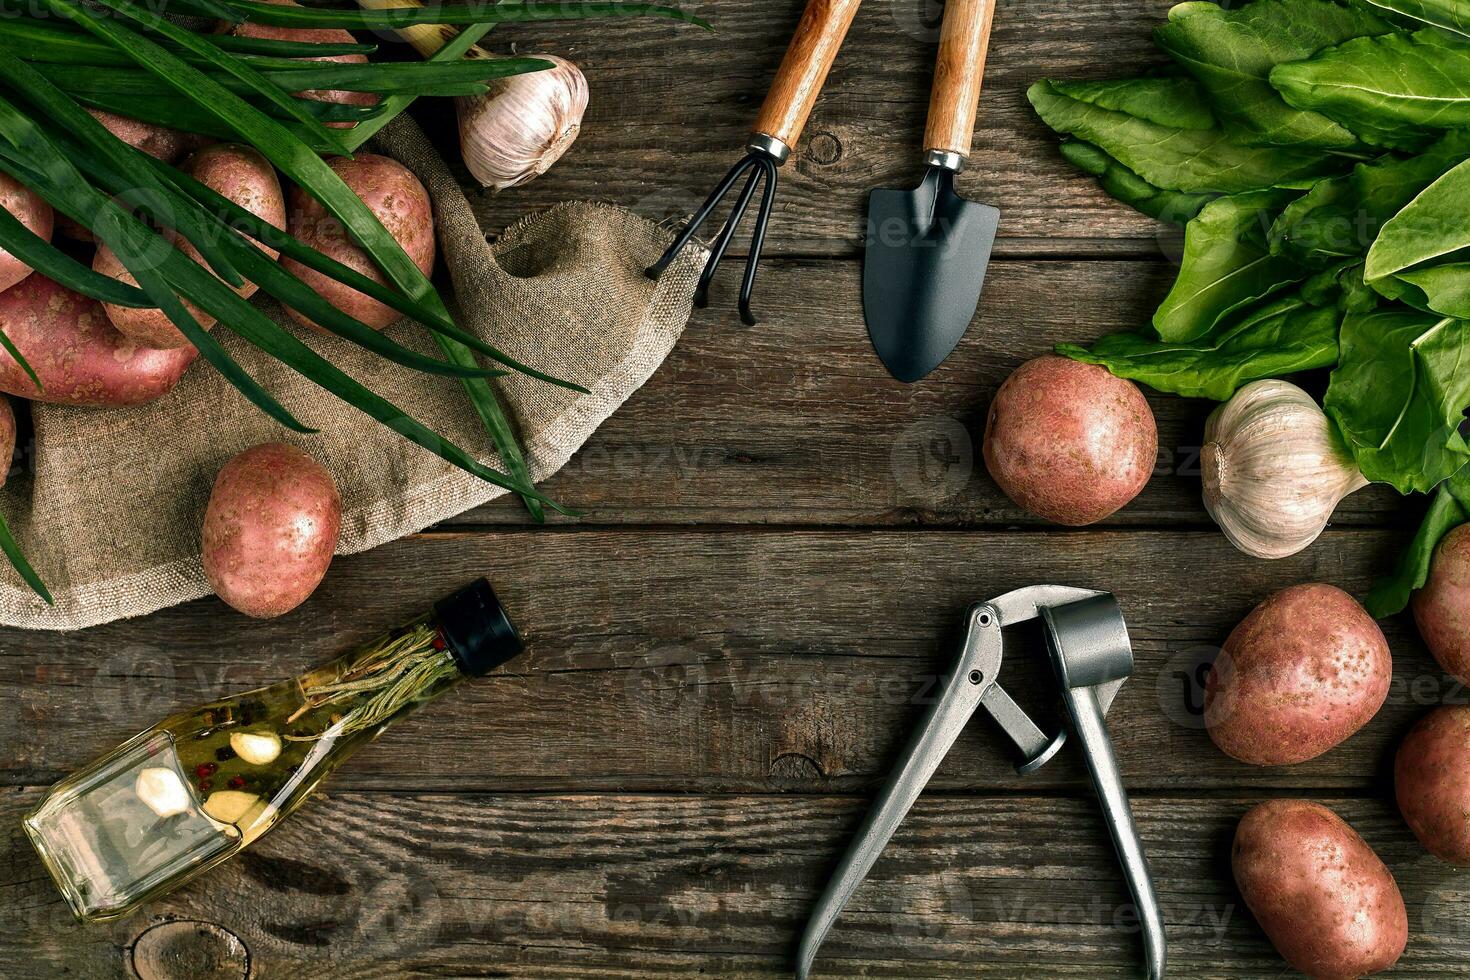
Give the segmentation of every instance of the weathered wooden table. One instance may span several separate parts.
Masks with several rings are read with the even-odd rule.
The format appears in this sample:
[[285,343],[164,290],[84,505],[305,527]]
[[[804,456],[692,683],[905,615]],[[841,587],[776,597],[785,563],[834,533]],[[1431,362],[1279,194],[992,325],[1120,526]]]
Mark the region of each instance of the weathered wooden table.
[[[1194,450],[1208,406],[1155,397],[1163,449],[1158,476],[1132,507],[1087,532],[1040,527],[999,495],[978,457],[984,413],[995,388],[1018,363],[1063,342],[1139,325],[1171,280],[1167,235],[1066,169],[1024,104],[1024,86],[1042,74],[1102,76],[1153,65],[1148,35],[1168,0],[1001,0],[970,192],[1004,208],[1004,224],[981,315],[953,360],[922,385],[891,382],[870,350],[859,310],[859,247],[866,190],[915,180],[937,9],[913,0],[869,0],[783,185],[753,331],[739,327],[728,278],[661,371],[546,488],[590,516],[538,530],[509,502],[337,564],[309,604],[278,622],[251,623],[212,600],[71,636],[0,633],[0,847],[0,976],[270,977],[784,975],[811,906],[946,663],[968,604],[1024,584],[1058,582],[1115,590],[1130,616],[1139,666],[1112,713],[1113,735],[1168,918],[1174,977],[1280,976],[1286,971],[1232,889],[1227,852],[1235,821],[1254,800],[1302,795],[1334,806],[1391,864],[1411,909],[1411,941],[1396,976],[1462,976],[1470,959],[1470,879],[1421,851],[1392,806],[1391,751],[1410,723],[1443,699],[1465,697],[1438,673],[1406,621],[1387,624],[1398,671],[1390,702],[1370,728],[1321,760],[1288,769],[1248,769],[1216,752],[1199,723],[1201,669],[1234,623],[1273,589],[1316,579],[1361,592],[1400,544],[1411,516],[1392,495],[1369,490],[1344,504],[1333,531],[1303,556],[1270,565],[1240,557],[1210,524],[1199,502]],[[511,671],[466,688],[403,724],[338,775],[327,794],[231,865],[121,924],[73,925],[18,827],[42,787],[169,710],[286,675],[343,650],[480,574],[491,576],[533,643]],[[986,721],[967,731],[827,942],[824,976],[1136,976],[1139,951],[1124,890],[1076,753],[1023,781]],[[689,211],[735,157],[804,0],[702,0],[689,6],[718,20],[718,35],[648,21],[504,31],[523,50],[558,49],[587,67],[595,99],[581,143],[556,171],[525,190],[480,200],[487,229],[566,198],[611,199],[657,220]],[[1046,696],[1040,664],[1011,660],[1007,684],[1033,705]]]

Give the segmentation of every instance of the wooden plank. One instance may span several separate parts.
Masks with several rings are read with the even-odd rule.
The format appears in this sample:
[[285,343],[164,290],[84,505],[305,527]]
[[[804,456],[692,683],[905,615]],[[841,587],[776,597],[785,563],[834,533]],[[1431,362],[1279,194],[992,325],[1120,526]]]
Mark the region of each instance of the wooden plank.
[[[1252,768],[1226,759],[1210,742],[1199,721],[1201,670],[1239,619],[1271,591],[1305,581],[1333,582],[1360,595],[1399,543],[1383,531],[1334,532],[1306,555],[1273,564],[1242,558],[1217,534],[1162,533],[757,532],[746,531],[534,532],[418,536],[336,564],[313,600],[279,621],[251,622],[208,599],[143,619],[63,636],[0,632],[0,782],[46,784],[172,711],[293,675],[416,613],[477,575],[490,575],[529,639],[530,651],[506,672],[460,689],[397,728],[337,777],[340,788],[754,792],[868,790],[883,778],[953,657],[967,606],[1025,585],[1054,582],[1116,591],[1130,620],[1138,666],[1109,719],[1122,769],[1132,788],[1162,790],[1297,787],[1363,792],[1383,786],[1384,766],[1407,727],[1435,704],[1467,697],[1435,668],[1405,620],[1386,624],[1398,672],[1389,703],[1368,729],[1319,760],[1289,768]],[[1018,791],[1088,785],[1076,752],[1066,751],[1043,771],[1021,781],[998,731],[984,717],[975,720],[937,775],[938,789]],[[1050,718],[1055,688],[1042,658],[1015,636],[1001,682],[1031,711]]]
[[[553,496],[586,512],[588,524],[705,523],[994,526],[1037,523],[1000,493],[986,473],[981,455],[985,416],[995,391],[1017,365],[1064,342],[1086,342],[1108,333],[1138,328],[1168,290],[1176,270],[1168,263],[1143,261],[1007,261],[992,265],[980,314],[953,357],[931,377],[916,385],[899,384],[878,363],[861,317],[860,265],[849,261],[777,261],[763,275],[760,303],[768,319],[752,331],[739,326],[732,287],[719,291],[715,308],[697,315],[676,350],[647,386],[614,415],[562,472],[544,485]],[[1138,500],[1109,521],[1116,525],[1213,527],[1200,502],[1198,449],[1211,403],[1156,395],[1150,398],[1161,430],[1159,472]],[[1351,497],[1336,516],[1346,526],[1417,521],[1415,510],[1390,490],[1375,488]],[[528,523],[523,506],[509,499],[464,515],[458,524]]]
[[[683,221],[744,152],[745,140],[806,0],[698,0],[682,6],[714,20],[718,31],[708,33],[658,20],[626,21],[611,25],[547,24],[500,29],[490,40],[502,48],[560,53],[578,62],[588,74],[593,99],[578,143],[548,176],[499,196],[482,195],[475,204],[487,229],[501,229],[519,217],[567,199],[612,200],[656,221]],[[971,168],[961,180],[962,191],[1003,208],[1000,254],[1136,254],[1153,252],[1161,225],[1106,198],[1091,180],[1062,163],[1052,134],[1035,119],[1023,93],[1039,77],[1117,77],[1161,65],[1149,33],[1166,18],[1170,0],[1000,0]],[[922,175],[922,139],[937,48],[939,5],[906,2],[869,4],[861,11],[794,159],[782,170],[780,199],[766,251],[772,255],[854,255],[865,234],[866,195],[875,187],[915,186]],[[426,108],[445,116],[449,107]]]
[[[38,792],[28,789],[0,795],[7,859],[0,873],[0,957],[13,980],[71,975],[163,978],[267,976],[272,978],[454,976],[502,977],[789,976],[799,932],[867,803],[853,798],[566,796],[393,796],[345,793],[312,804],[246,854],[128,921],[88,928],[73,925],[16,824]],[[1140,954],[1128,899],[1092,800],[922,797],[836,927],[819,960],[818,976],[1119,978],[1138,976]],[[1236,821],[1253,799],[1141,799],[1134,804],[1167,921],[1172,975],[1205,978],[1276,977],[1287,972],[1235,892],[1229,870],[1229,842]],[[1458,977],[1470,949],[1470,877],[1426,855],[1390,807],[1376,800],[1325,800],[1363,835],[1393,869],[1410,909],[1411,942],[1395,976]]]

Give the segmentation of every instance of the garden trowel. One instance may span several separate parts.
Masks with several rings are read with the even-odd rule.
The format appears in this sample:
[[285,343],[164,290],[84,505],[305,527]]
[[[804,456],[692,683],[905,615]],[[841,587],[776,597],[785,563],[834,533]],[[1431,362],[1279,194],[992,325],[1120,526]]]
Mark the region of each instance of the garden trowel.
[[980,91],[996,0],[947,0],[925,138],[929,172],[917,190],[875,190],[870,197],[863,289],[865,317],[874,347],[888,370],[901,382],[914,382],[928,375],[952,353],[975,316],[1001,213],[994,207],[965,200],[956,193],[954,183],[971,152]]

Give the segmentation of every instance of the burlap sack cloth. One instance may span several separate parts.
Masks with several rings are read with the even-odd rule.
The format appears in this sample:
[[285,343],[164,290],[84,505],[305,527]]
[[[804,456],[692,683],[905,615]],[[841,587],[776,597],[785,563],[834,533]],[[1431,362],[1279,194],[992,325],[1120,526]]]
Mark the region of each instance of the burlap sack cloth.
[[[69,630],[143,614],[210,594],[200,562],[200,528],[214,477],[230,456],[264,441],[288,441],[303,447],[333,472],[344,499],[340,554],[358,553],[422,529],[506,493],[420,449],[218,327],[214,333],[244,367],[317,435],[297,436],[270,420],[200,360],[167,398],[133,409],[101,411],[34,404],[34,468],[18,467],[0,496],[0,509],[57,602],[49,608],[0,560],[0,623],[26,628]],[[657,284],[643,274],[672,238],[666,231],[621,209],[595,204],[566,204],[523,221],[489,246],[459,186],[415,122],[401,116],[369,148],[404,162],[424,182],[434,202],[441,260],[450,271],[459,323],[513,356],[591,390],[588,396],[513,374],[495,382],[518,425],[534,480],[541,481],[563,466],[599,425],[652,375],[674,345],[688,319],[700,255],[689,249]],[[262,299],[262,307],[328,359],[417,419],[495,468],[503,468],[458,381],[405,370],[334,337],[322,337],[291,325],[274,301]],[[442,354],[424,328],[406,321],[391,329],[394,340],[437,357]]]

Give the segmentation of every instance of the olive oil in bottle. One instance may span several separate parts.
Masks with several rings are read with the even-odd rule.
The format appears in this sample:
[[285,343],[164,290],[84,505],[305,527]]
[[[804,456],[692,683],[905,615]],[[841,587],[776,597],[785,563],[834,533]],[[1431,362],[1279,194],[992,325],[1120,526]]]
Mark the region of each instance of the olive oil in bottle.
[[519,655],[524,644],[487,581],[481,580],[435,606],[428,614],[351,653],[296,678],[174,715],[54,786],[23,823],[42,860],[76,915],[86,921],[120,918],[238,853],[300,806],[323,779],[356,750],[406,714],[442,694],[466,677],[479,677]]

